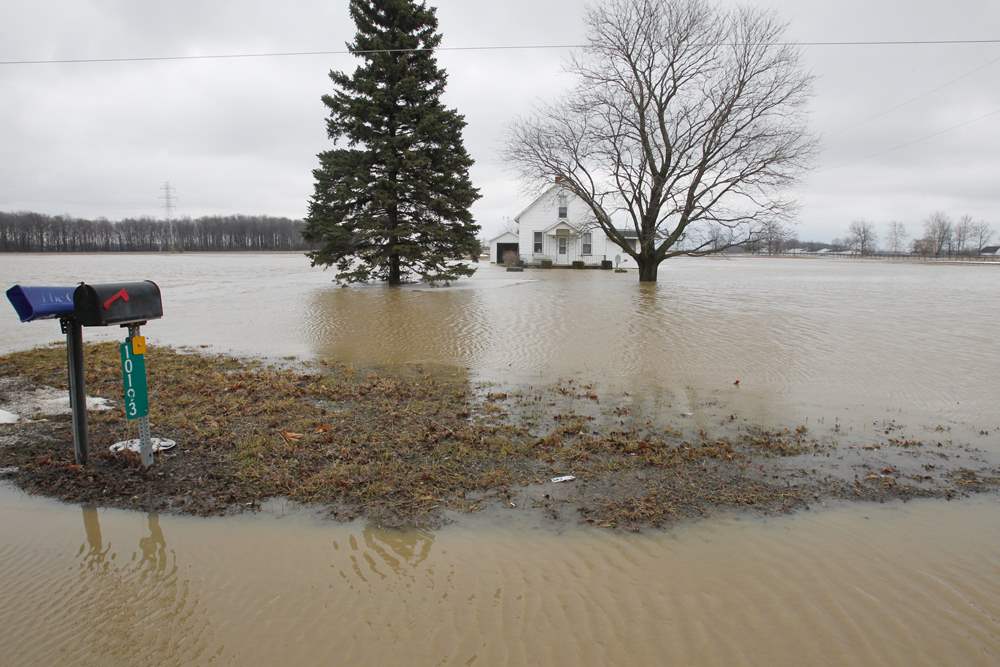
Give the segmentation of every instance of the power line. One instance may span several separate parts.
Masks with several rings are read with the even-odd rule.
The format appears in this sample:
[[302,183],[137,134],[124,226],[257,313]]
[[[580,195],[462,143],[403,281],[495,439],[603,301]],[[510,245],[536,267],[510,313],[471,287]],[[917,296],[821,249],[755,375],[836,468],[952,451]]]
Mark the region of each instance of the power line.
[[[936,137],[952,131],[980,121],[995,115],[1000,114],[1000,108],[981,115],[964,121],[932,133],[915,138],[889,147],[885,149],[862,156],[859,160],[866,160],[899,150],[906,147],[929,140]],[[854,162],[847,162],[817,170],[820,172],[842,168],[856,163]]]
[[[211,54],[88,58],[0,60],[0,65],[92,64],[101,63],[174,61],[213,60],[282,57],[289,57],[341,55],[362,55],[378,53],[407,53],[431,51],[491,51],[514,50],[545,50],[587,48],[588,44],[528,44],[518,45],[456,46],[450,47],[355,50],[338,50],[288,51]],[[1000,38],[989,39],[911,40],[829,41],[804,41],[772,42],[773,46],[833,47],[878,46],[928,46],[1000,44]],[[723,42],[702,45],[707,46],[744,46],[744,43]]]
[[1000,56],[982,64],[970,70],[964,72],[934,87],[860,120],[853,124],[844,126],[837,130],[825,136],[830,137],[838,136],[848,131],[866,124],[912,103],[922,98],[937,92],[959,81],[1000,62]]

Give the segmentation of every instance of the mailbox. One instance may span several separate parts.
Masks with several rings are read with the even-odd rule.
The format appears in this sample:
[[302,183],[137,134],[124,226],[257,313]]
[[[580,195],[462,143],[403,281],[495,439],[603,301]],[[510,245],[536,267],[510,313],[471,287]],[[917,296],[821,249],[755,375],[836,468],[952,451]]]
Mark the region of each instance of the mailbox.
[[74,293],[75,287],[62,287],[28,286],[15,285],[7,290],[6,294],[22,322],[27,322],[42,319],[59,318],[72,316],[74,308]]
[[[126,400],[145,398],[145,340],[139,333],[139,324],[162,317],[162,305],[159,287],[152,281],[89,285],[83,282],[74,287],[52,287],[15,285],[7,290],[6,294],[22,322],[59,317],[62,332],[66,335],[69,373],[69,401],[72,414],[72,429],[76,463],[86,464],[88,448],[86,396],[82,326],[103,326],[119,324],[128,327],[129,337],[122,347],[123,378],[126,384]],[[153,464],[153,452],[146,405],[136,402],[131,416],[139,419],[140,459],[145,467]]]
[[162,305],[159,287],[151,281],[129,283],[91,284],[82,283],[74,290],[73,297],[75,319],[85,326],[101,326],[144,322],[162,317]]

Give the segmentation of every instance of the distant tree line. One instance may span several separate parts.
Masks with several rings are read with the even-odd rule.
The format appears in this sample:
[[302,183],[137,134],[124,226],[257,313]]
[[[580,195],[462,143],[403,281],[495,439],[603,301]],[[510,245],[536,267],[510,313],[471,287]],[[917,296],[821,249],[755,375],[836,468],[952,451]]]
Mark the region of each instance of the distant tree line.
[[[880,235],[874,222],[862,219],[851,222],[845,237],[831,240],[833,242],[800,241],[791,227],[776,221],[768,221],[758,227],[749,239],[739,244],[749,253],[774,255],[792,252],[816,252],[822,250],[863,255],[915,255],[925,257],[958,257],[979,255],[995,238],[995,230],[988,222],[966,215],[954,220],[942,212],[933,212],[923,223],[922,235],[912,239],[905,223],[894,221],[887,224],[884,235]],[[727,246],[724,229],[719,232],[723,238],[719,246]]]
[[910,234],[903,223],[896,221],[888,223],[883,246],[879,247],[879,236],[873,223],[866,220],[856,220],[850,224],[847,236],[841,240],[833,240],[836,246],[861,255],[884,254],[911,254],[927,257],[953,257],[972,256],[980,254],[994,236],[994,230],[988,222],[974,220],[971,216],[965,215],[954,221],[945,213],[939,211],[931,214],[923,223],[923,234],[909,242]]
[[312,250],[314,246],[302,239],[303,222],[281,217],[236,215],[230,216],[205,216],[193,219],[187,218],[170,221],[147,218],[131,218],[115,221],[100,218],[94,220],[64,216],[54,216],[29,212],[0,212],[0,252],[214,251]]
[[747,252],[754,254],[762,254],[773,255],[785,253],[791,250],[801,250],[811,252],[822,250],[837,250],[836,241],[832,243],[813,241],[803,241],[799,239],[792,228],[788,225],[776,220],[769,220],[759,226],[754,235],[742,245]]

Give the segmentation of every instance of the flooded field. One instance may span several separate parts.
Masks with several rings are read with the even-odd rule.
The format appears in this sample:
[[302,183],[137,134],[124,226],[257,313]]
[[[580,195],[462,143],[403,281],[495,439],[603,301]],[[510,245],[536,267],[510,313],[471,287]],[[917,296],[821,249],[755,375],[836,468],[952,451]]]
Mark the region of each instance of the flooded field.
[[503,664],[738,665],[995,665],[1000,657],[1000,525],[992,502],[915,502],[900,506],[835,509],[767,520],[725,518],[637,536],[576,528],[561,533],[491,516],[432,532],[388,532],[361,525],[342,525],[302,515],[199,519],[80,508],[27,498],[9,490],[0,491],[0,591],[0,647],[5,665],[256,665],[273,664],[486,665]]
[[[0,484],[0,664],[272,664],[279,661],[398,664],[995,664],[1000,658],[1000,510],[994,493],[970,501],[841,506],[765,520],[745,516],[709,520],[639,535],[541,524],[514,512],[468,517],[437,532],[388,532],[360,524],[338,524],[280,506],[260,516],[197,519],[75,507],[29,497]],[[403,371],[415,364],[502,386],[548,385],[565,378],[593,385],[604,400],[623,400],[707,425],[732,412],[775,427],[808,424],[812,432],[844,432],[859,440],[888,428],[904,437],[948,439],[1000,454],[1000,308],[1000,267],[784,259],[676,260],[664,264],[657,285],[638,285],[634,274],[561,270],[508,273],[492,265],[451,288],[338,288],[299,255],[187,255],[0,255],[0,285],[151,278],[163,289],[165,317],[145,328],[151,344],[189,345],[253,356],[317,358]],[[0,308],[0,353],[60,339],[55,322],[21,325],[8,307]],[[86,330],[89,341],[121,337],[118,329]]]
[[[1000,314],[1000,266],[955,266],[791,259],[671,260],[663,265],[659,284],[637,285],[635,273],[559,270],[507,273],[492,264],[450,288],[335,287],[331,274],[312,267],[299,254],[191,254],[170,256],[133,254],[125,255],[5,255],[0,258],[0,284],[89,281],[150,277],[163,288],[165,317],[145,329],[152,343],[201,346],[253,356],[323,358],[385,368],[420,363],[467,373],[472,381],[546,384],[565,377],[596,384],[605,391],[630,393],[683,413],[718,405],[781,424],[823,419],[861,427],[873,420],[896,420],[924,426],[980,430],[1000,419],[1000,357],[995,350]],[[0,353],[59,339],[57,323],[18,324],[11,309],[0,309]],[[87,340],[119,338],[119,330],[87,329]]]

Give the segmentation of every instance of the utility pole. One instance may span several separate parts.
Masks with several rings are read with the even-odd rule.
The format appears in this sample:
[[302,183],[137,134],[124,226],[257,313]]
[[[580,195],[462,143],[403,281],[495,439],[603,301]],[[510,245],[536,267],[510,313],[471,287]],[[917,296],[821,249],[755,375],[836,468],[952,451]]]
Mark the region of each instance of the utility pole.
[[176,196],[170,182],[166,181],[161,187],[163,195],[159,197],[163,202],[165,217],[168,227],[168,237],[167,248],[170,252],[176,250],[176,239],[173,218],[173,212],[176,206]]

